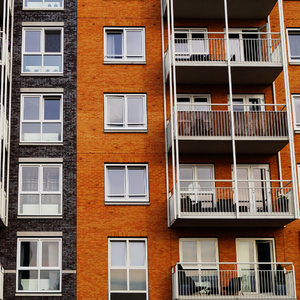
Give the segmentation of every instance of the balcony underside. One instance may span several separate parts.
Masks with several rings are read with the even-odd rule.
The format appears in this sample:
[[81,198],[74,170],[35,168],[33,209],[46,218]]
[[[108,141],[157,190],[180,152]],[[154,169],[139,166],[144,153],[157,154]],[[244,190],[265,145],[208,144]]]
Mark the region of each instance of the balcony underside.
[[[179,153],[212,153],[216,154],[221,153],[232,153],[232,142],[230,137],[219,137],[203,138],[195,137],[194,139],[182,137],[179,137]],[[266,137],[254,138],[256,139],[250,138],[245,139],[245,137],[241,138],[236,137],[236,153],[253,154],[274,154],[279,152],[282,148],[288,144],[288,138],[286,137],[275,139],[274,138],[270,139]]]
[[[217,65],[211,64],[194,64],[189,66],[187,63],[179,65],[177,62],[176,71],[176,84],[228,84],[228,71],[226,63]],[[272,84],[281,72],[282,70],[282,65],[278,64],[255,64],[251,63],[242,65],[240,64],[232,64],[231,72],[232,78],[232,82],[235,84],[260,84],[267,85]],[[169,75],[167,78],[167,82],[169,82]]]
[[[224,19],[224,1],[220,0],[203,1],[189,0],[181,1],[183,0],[174,0],[173,4],[174,6],[174,12],[175,18],[185,18],[218,19]],[[228,15],[229,19],[265,19],[270,13],[277,1],[275,0],[248,0],[244,1],[238,0],[228,0]]]

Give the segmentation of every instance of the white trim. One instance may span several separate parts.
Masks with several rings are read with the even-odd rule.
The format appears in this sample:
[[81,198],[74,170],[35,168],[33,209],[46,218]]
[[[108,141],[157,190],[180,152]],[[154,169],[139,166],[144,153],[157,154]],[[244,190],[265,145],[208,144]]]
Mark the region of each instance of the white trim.
[[[57,10],[64,10],[64,0],[62,0],[62,6],[52,7],[52,6],[50,7],[44,5],[46,5],[44,0],[42,2],[43,7],[33,7],[35,6],[30,7],[26,7],[25,4],[25,0],[23,0],[23,10],[51,10],[49,11]],[[53,0],[53,2],[59,3],[57,1]],[[30,3],[34,5],[34,2],[32,2]],[[52,5],[48,3],[47,5]],[[56,4],[51,4],[54,5],[58,5]]]
[[21,88],[20,91],[22,93],[62,93],[64,92],[64,88]]
[[78,272],[75,270],[62,270],[62,274],[75,274]]
[[[205,98],[207,99],[207,108],[203,109],[202,110],[209,111],[211,111],[211,94],[177,94],[176,97],[177,105],[177,109],[178,111],[182,110],[180,108],[182,105],[184,108],[185,104],[184,103],[180,104],[179,105],[180,101],[177,100],[183,98],[188,98],[191,100],[188,102],[185,103],[191,107],[187,110],[196,110],[195,108],[197,105],[195,101],[195,98]],[[203,107],[205,107],[206,106],[203,102],[203,105],[199,105],[200,108]],[[198,110],[202,111],[201,110],[201,109]]]
[[299,59],[292,59],[291,56],[290,49],[289,32],[298,32],[298,33],[300,37],[300,28],[286,28],[287,41],[288,53],[288,58],[289,64],[294,65],[299,65],[300,63],[300,52],[299,55]]
[[63,158],[46,158],[40,157],[42,158],[19,158],[19,162],[22,163],[61,163],[63,162]]
[[[292,97],[292,108],[293,118],[294,130],[297,131],[295,130],[300,130],[300,122],[297,126],[296,122],[296,118],[297,114],[295,107],[295,100],[299,101],[300,103],[300,94],[293,94]],[[300,109],[299,110],[298,116],[300,119]],[[298,107],[300,108],[300,106]]]
[[25,26],[36,26],[34,27],[43,26],[43,27],[47,26],[51,27],[56,26],[64,26],[64,22],[22,22],[22,26],[24,27]]
[[45,10],[50,11],[64,11],[64,8],[58,8],[60,7],[54,8],[29,8],[23,7],[22,10],[25,11],[47,11]]
[[[260,111],[265,111],[265,101],[264,94],[233,94],[232,97],[232,101],[235,99],[243,99],[243,105],[240,105],[245,109],[242,111],[250,111],[250,107],[251,105],[260,107]],[[261,103],[257,104],[251,104],[249,100],[251,99],[259,99]],[[227,100],[229,104],[230,101],[230,98],[228,94],[227,96]],[[238,106],[238,104],[234,104],[233,102],[233,106]],[[230,110],[230,105],[229,108]],[[243,106],[244,105],[246,106]]]
[[29,294],[21,293],[15,293],[15,296],[18,297],[27,297],[31,296],[38,297],[45,297],[49,296],[54,297],[62,297],[62,294],[56,294],[52,293],[54,294],[47,293],[39,294],[35,294],[27,293]]
[[51,237],[61,237],[63,236],[63,232],[58,232],[60,231],[53,232],[33,231],[18,231],[17,234],[18,237]]

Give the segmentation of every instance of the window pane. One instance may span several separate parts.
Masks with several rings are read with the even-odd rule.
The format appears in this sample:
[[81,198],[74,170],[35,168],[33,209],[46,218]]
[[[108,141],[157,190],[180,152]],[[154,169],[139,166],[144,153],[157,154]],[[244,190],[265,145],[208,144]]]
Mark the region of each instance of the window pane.
[[44,120],[60,120],[60,100],[50,99],[45,99],[44,102]]
[[216,252],[215,241],[201,241],[201,262],[216,262]]
[[294,106],[295,116],[294,116],[296,124],[299,125],[300,125],[300,99],[295,99],[294,102]]
[[119,242],[111,242],[111,266],[125,266],[126,264],[126,242],[121,242],[121,241]]
[[39,97],[24,97],[24,112],[23,119],[26,120],[39,120]]
[[49,30],[45,31],[45,52],[61,52],[61,31],[47,31]]
[[300,34],[289,34],[289,42],[291,58],[294,59],[300,59]]
[[[196,111],[207,111],[209,110],[209,106],[207,105],[203,105],[207,103],[208,103],[208,99],[207,98],[195,97],[194,100],[194,107]],[[199,105],[200,104],[202,105]]]
[[59,290],[60,288],[60,271],[40,271],[40,289],[38,290]]
[[40,212],[39,199],[39,195],[21,195],[20,198],[20,213],[23,214],[30,215],[39,214]]
[[50,7],[48,8],[52,7],[50,8],[62,7],[62,0],[45,0],[45,6],[46,8]]
[[62,70],[62,57],[58,55],[46,55],[48,56],[44,56],[44,71],[47,72],[61,72]]
[[108,195],[112,194],[115,195],[121,195],[121,196],[125,194],[125,168],[116,168],[118,167],[113,168],[109,167],[107,171],[108,177]]
[[61,212],[61,195],[42,195],[41,200],[41,213],[50,215],[53,214],[60,214]]
[[22,141],[40,141],[41,138],[40,133],[40,127],[41,127],[40,123],[23,123],[22,126]]
[[110,270],[110,281],[111,287],[110,285],[111,290],[127,290],[127,270]]
[[146,300],[146,294],[145,292],[143,293],[111,293],[111,300]]
[[40,55],[24,55],[24,61],[23,71],[26,72],[41,72],[42,70],[42,56]]
[[41,36],[41,31],[26,31],[25,34],[25,52],[41,52],[40,42]]
[[38,167],[22,167],[22,191],[38,191]]
[[195,241],[182,241],[182,256],[183,262],[197,262],[197,242]]
[[61,124],[59,123],[45,123],[44,122],[43,127],[42,141],[61,141]]
[[[178,102],[177,110],[180,111],[190,111],[191,109],[191,107],[190,103],[191,99],[190,98],[186,98],[180,97],[181,98],[177,98],[177,104]],[[185,103],[188,105],[181,105]]]
[[[211,168],[207,167],[199,167],[198,166],[197,171],[198,180],[208,180],[212,179]],[[199,182],[199,186],[202,188],[207,188],[212,187],[212,182]]]
[[129,192],[129,196],[131,197],[136,195],[138,196],[142,196],[146,194],[146,172],[145,168],[141,167],[131,167],[129,169],[128,167],[128,172]]
[[129,270],[129,289],[132,290],[146,290],[146,270]]
[[41,0],[25,0],[25,7],[32,8],[39,8],[43,7],[43,1]]
[[21,249],[20,256],[21,254],[20,261],[20,266],[23,267],[36,267],[37,265],[37,242],[35,241],[30,242],[30,241],[22,242],[21,243]]
[[59,168],[57,167],[44,167],[43,170],[43,191],[59,191],[59,179],[60,175]]
[[19,271],[19,279],[18,288],[19,290],[30,291],[37,291],[38,289],[38,271],[31,271],[26,270],[22,271]]
[[108,58],[115,59],[121,59],[123,51],[122,50],[122,32],[107,32],[107,54]]
[[[244,103],[244,100],[242,99],[232,99],[233,105],[233,110],[236,111],[244,111],[244,106],[242,105],[240,105]],[[239,105],[234,105],[234,104],[238,104]]]
[[111,123],[118,123],[120,124],[115,124],[112,126],[124,126],[124,98],[122,97],[117,97],[111,98],[113,97],[108,97],[107,100],[107,121],[108,125]]
[[138,57],[136,58],[141,58],[143,49],[142,40],[142,32],[140,31],[127,31],[127,55],[131,57],[134,56]]
[[130,266],[145,266],[145,243],[143,242],[130,242],[129,247],[130,245]]
[[141,124],[141,126],[143,126],[144,120],[144,103],[143,98],[133,98],[135,97],[129,98],[129,96],[127,100],[128,112],[128,125],[131,124],[132,124],[135,126],[137,126]]
[[180,166],[180,180],[190,180],[188,181],[180,181],[180,184],[181,188],[188,188],[191,183],[192,185],[193,179],[193,169],[192,167],[188,167]]
[[43,241],[42,244],[42,266],[45,267],[58,267],[59,265],[59,243],[54,241]]

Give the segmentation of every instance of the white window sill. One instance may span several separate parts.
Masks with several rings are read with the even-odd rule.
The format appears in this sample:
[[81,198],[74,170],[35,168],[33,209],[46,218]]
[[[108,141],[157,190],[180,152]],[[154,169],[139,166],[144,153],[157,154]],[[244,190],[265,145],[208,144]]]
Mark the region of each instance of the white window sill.
[[20,219],[61,219],[63,218],[62,215],[56,216],[58,215],[52,215],[54,216],[50,215],[18,215],[17,218]]
[[123,60],[125,61],[119,60],[105,60],[104,59],[103,64],[142,64],[142,65],[146,64],[146,61],[127,61]]
[[64,76],[64,74],[62,73],[41,73],[35,72],[37,73],[21,73],[21,76]]
[[300,129],[296,129],[294,130],[295,134],[299,134],[300,133]]
[[105,201],[105,205],[125,205],[136,206],[134,205],[139,206],[149,206],[150,204],[150,202],[128,202],[130,201],[126,202],[127,201],[121,202],[117,202]]
[[52,142],[54,143],[48,142],[20,142],[19,145],[30,145],[45,146],[43,145],[51,146],[49,145],[54,146],[61,146],[65,145],[62,143]]
[[118,128],[120,129],[104,129],[104,132],[123,133],[121,132],[128,133],[138,133],[136,132],[144,133],[148,133],[148,130],[146,129],[122,129]]
[[289,61],[289,65],[300,65],[300,59],[299,61],[295,61],[291,60],[293,61]]
[[45,297],[43,296],[56,297],[54,296],[61,297],[62,295],[62,294],[46,293],[39,294],[37,293],[38,294],[26,293],[16,293],[15,296],[18,297],[34,296],[34,297],[38,296]]
[[62,11],[65,9],[63,8],[56,7],[46,8],[48,7],[44,8],[26,8],[28,7],[21,9],[25,11],[27,11],[25,10],[30,11],[44,11],[42,10],[49,11]]

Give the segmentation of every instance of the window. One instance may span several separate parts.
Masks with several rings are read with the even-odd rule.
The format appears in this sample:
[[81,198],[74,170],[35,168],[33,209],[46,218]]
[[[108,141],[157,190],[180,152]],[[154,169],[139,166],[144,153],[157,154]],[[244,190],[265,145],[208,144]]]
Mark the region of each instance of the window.
[[62,254],[61,245],[61,239],[45,238],[46,239],[36,238],[25,239],[21,238],[18,241],[17,270],[17,291],[36,292],[42,291],[53,292],[57,292],[61,291],[61,258]]
[[106,203],[110,203],[118,202],[123,204],[138,203],[149,202],[148,185],[148,166],[146,165],[133,164],[119,165],[120,164],[108,165],[108,163],[105,167],[106,177],[105,175],[106,181],[105,189],[106,195],[105,199]]
[[124,63],[125,62],[145,62],[145,28],[104,28],[104,62]]
[[147,129],[147,112],[146,95],[144,94],[139,95],[135,94],[113,95],[105,95],[105,130],[115,130],[119,131],[128,130],[136,130]]
[[295,130],[300,130],[300,95],[294,95],[292,96],[293,102],[293,112],[294,126]]
[[24,0],[23,3],[23,8],[28,8],[47,9],[52,9],[54,10],[59,8],[63,8],[63,0]]
[[22,68],[22,73],[62,73],[63,51],[63,28],[23,28],[23,45]]
[[148,300],[148,290],[147,245],[147,240],[142,238],[115,238],[108,240],[109,254],[109,300],[127,300],[131,299],[140,300]]
[[63,130],[62,126],[63,114],[63,106],[62,95],[22,95],[21,100],[21,127],[20,142],[62,142],[62,134]]
[[192,95],[188,95],[178,94],[177,97],[177,110],[180,111],[207,111],[211,110],[211,106],[209,104],[211,103],[211,99],[210,95],[206,94]]
[[298,29],[287,29],[288,41],[289,62],[292,63],[299,63],[300,61],[300,30]]
[[19,171],[19,215],[62,215],[62,166],[51,164],[40,165],[32,164],[34,165],[25,164],[20,166]]
[[[263,95],[233,95],[232,102],[233,100],[233,110],[236,111],[265,111],[265,107],[264,105],[265,101]],[[229,100],[229,95],[228,97],[228,102]]]

